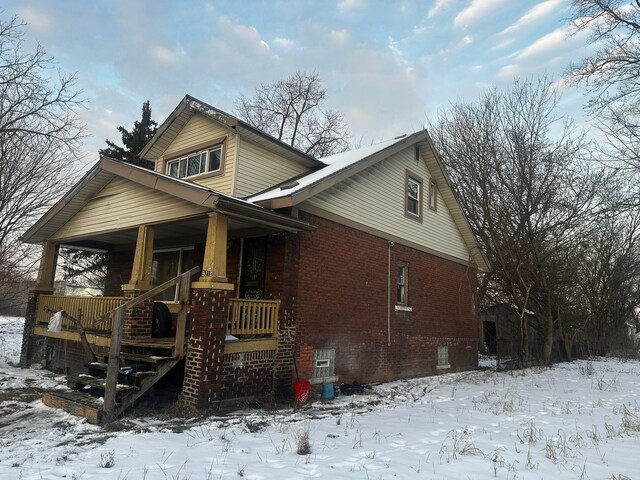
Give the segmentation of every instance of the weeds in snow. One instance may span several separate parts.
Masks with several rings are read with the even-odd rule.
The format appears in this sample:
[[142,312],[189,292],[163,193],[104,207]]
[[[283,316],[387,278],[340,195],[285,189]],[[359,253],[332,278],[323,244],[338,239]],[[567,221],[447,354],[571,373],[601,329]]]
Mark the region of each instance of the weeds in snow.
[[101,459],[99,463],[100,468],[111,468],[115,466],[115,453],[112,449],[112,451],[106,452],[101,454]]
[[297,448],[296,451],[298,455],[308,455],[312,453],[312,450],[309,435],[309,431],[308,426],[307,428],[297,433],[296,444]]
[[443,460],[448,464],[452,459],[456,459],[458,455],[462,455],[485,456],[485,455],[479,448],[475,447],[471,437],[471,431],[466,428],[459,431],[457,430],[452,430],[448,432],[446,437],[442,444],[439,452],[441,464]]

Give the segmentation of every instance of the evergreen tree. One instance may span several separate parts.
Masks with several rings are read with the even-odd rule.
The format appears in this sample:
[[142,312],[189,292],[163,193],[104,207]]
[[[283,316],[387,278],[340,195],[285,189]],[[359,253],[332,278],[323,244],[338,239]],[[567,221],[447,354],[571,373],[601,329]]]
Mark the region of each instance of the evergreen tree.
[[130,131],[121,126],[118,127],[124,148],[107,139],[106,142],[108,147],[99,151],[100,156],[105,156],[153,170],[153,164],[140,158],[138,154],[155,133],[157,128],[157,122],[151,119],[151,109],[149,99],[142,104],[142,116],[140,121],[136,121],[132,130]]

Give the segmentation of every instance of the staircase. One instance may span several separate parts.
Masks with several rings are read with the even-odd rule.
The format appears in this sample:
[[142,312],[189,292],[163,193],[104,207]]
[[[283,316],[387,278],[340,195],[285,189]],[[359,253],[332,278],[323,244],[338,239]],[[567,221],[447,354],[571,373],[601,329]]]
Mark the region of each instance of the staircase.
[[[117,377],[116,398],[114,416],[120,416],[140,398],[143,394],[147,392],[182,359],[173,356],[173,343],[169,343],[162,347],[156,342],[151,346],[142,344],[132,345],[123,345],[119,358],[120,366]],[[71,414],[85,417],[90,424],[102,424],[103,418],[104,402],[108,364],[106,357],[102,362],[93,362],[86,365],[87,373],[66,376],[69,389],[63,391],[55,390],[44,393],[42,400],[45,405],[56,408],[61,408]]]
[[[67,376],[67,382],[70,390],[62,392],[56,391],[47,392],[43,396],[43,403],[48,406],[63,409],[69,413],[85,417],[90,423],[97,424],[113,421],[172,369],[185,355],[185,332],[189,294],[190,277],[200,272],[200,267],[195,267],[126,302],[102,316],[94,322],[102,322],[113,317],[108,356],[101,361],[87,364],[88,374]],[[123,322],[124,312],[172,287],[176,284],[180,284],[179,307],[176,328],[176,338],[160,339],[123,340]],[[84,334],[81,326],[76,322],[82,338]]]

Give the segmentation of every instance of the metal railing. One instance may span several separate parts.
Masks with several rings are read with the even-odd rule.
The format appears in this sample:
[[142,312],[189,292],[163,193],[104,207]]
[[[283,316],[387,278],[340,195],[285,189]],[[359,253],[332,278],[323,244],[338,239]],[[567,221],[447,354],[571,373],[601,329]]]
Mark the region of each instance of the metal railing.
[[278,328],[278,316],[280,301],[276,300],[229,299],[229,311],[227,325],[227,334],[236,336],[249,335],[275,335]]

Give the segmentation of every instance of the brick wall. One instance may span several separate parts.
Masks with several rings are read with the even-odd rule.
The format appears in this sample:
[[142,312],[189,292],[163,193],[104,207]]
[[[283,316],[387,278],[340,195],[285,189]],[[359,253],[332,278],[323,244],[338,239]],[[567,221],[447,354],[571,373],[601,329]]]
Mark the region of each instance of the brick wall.
[[220,394],[221,400],[253,396],[258,396],[270,392],[272,387],[273,371],[274,351],[264,351],[230,354],[224,355],[223,364],[223,375],[222,386]]
[[[126,309],[123,318],[123,325],[122,336],[123,340],[133,340],[147,338],[151,338],[152,334],[153,307],[154,301],[152,298],[143,301],[132,308]],[[121,293],[125,299],[125,302],[131,300],[145,292],[140,290],[130,290]]]
[[[295,317],[297,362],[301,377],[310,379],[312,372],[312,351],[317,348],[332,348],[336,350],[335,371],[342,382],[369,382],[471,369],[477,365],[478,329],[475,309],[476,271],[462,265],[397,244],[392,246],[385,240],[315,216],[303,214],[305,219],[318,227],[316,231],[299,234],[299,274]],[[396,266],[399,261],[408,263],[408,303],[413,312],[395,312]],[[438,346],[448,346],[450,369],[436,369]],[[391,270],[390,347],[387,338],[388,259],[391,250]]]
[[[46,360],[46,368],[55,372],[75,374],[82,373],[86,373],[86,369],[85,365],[91,361],[86,356],[80,342],[53,338],[46,339],[44,356]],[[108,348],[95,345],[91,345],[98,359],[104,359],[108,354]]]

